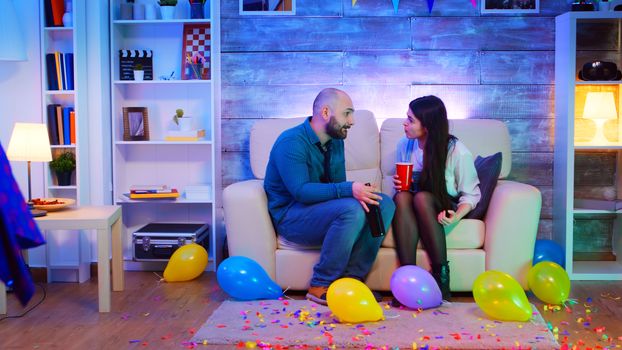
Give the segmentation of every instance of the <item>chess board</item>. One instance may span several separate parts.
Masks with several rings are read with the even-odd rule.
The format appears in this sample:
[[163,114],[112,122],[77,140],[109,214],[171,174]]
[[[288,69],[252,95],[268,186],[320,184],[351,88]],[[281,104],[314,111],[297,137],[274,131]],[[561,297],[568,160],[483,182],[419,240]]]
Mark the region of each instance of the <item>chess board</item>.
[[203,65],[199,69],[200,79],[210,79],[211,44],[210,23],[203,23],[201,24],[184,24],[183,34],[184,38],[184,46],[182,52],[182,64],[181,75],[183,80],[190,79],[192,75],[191,68],[186,59],[187,56],[193,57],[195,54],[199,54],[205,58]]

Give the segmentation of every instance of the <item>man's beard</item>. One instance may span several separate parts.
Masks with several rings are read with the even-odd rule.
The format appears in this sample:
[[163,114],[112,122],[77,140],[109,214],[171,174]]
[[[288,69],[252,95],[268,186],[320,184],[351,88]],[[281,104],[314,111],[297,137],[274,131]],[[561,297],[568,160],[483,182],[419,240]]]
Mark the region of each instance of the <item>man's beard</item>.
[[331,116],[329,122],[326,126],[326,132],[331,138],[340,139],[344,139],[347,137],[347,133],[350,126],[346,124],[345,125],[341,125],[339,124],[334,116]]

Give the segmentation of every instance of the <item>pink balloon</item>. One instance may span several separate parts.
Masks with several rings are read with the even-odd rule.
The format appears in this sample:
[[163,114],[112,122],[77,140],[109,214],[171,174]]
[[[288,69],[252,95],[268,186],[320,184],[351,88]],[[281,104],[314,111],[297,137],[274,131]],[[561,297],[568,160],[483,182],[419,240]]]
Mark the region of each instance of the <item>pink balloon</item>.
[[430,273],[420,267],[413,265],[406,265],[395,270],[391,278],[390,286],[394,297],[403,305],[412,309],[416,309],[420,308],[425,309],[437,307],[442,304],[442,295],[439,287]]

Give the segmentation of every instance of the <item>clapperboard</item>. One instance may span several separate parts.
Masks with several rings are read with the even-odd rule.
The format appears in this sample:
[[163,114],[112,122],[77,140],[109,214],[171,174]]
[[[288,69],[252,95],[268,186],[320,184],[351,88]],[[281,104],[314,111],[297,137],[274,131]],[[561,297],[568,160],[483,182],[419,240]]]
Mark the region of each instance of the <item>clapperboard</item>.
[[119,50],[119,61],[120,66],[119,68],[120,80],[133,80],[133,72],[135,64],[140,64],[143,66],[144,74],[144,80],[153,80],[153,50]]

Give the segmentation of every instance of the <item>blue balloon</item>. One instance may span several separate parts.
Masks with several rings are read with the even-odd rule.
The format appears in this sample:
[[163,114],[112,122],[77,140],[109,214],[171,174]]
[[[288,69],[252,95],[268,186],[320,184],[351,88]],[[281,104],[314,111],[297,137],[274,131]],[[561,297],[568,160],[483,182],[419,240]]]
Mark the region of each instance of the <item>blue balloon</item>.
[[534,251],[533,266],[542,261],[550,261],[556,263],[561,266],[565,268],[565,256],[563,248],[558,244],[554,241],[545,239],[536,240]]
[[241,300],[276,299],[283,295],[282,290],[268,275],[264,269],[255,261],[249,258],[241,256],[233,256],[222,261],[217,270],[217,281],[222,289],[233,298]]

